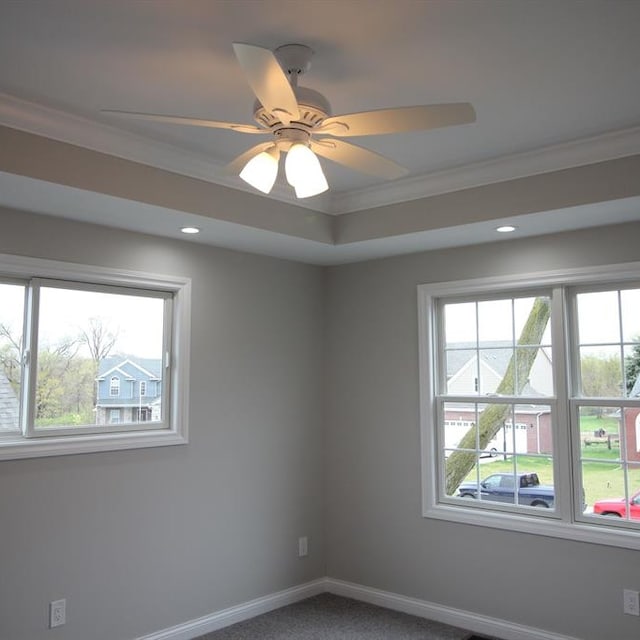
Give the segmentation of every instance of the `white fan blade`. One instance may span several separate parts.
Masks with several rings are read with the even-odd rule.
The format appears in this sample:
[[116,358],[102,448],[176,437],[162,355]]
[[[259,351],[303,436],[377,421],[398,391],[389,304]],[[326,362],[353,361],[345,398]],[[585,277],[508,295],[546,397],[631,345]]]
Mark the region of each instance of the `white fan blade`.
[[233,45],[236,56],[247,77],[248,82],[262,106],[285,124],[289,124],[292,120],[296,120],[300,117],[298,104],[293,90],[285,74],[272,51],[261,47],[239,43],[234,43]]
[[239,175],[239,174],[247,163],[255,156],[261,152],[271,148],[275,146],[273,142],[266,142],[254,146],[241,154],[224,167],[224,173],[230,175]]
[[133,119],[152,121],[212,128],[228,129],[244,133],[257,134],[267,134],[272,132],[269,129],[261,128],[251,125],[239,123],[233,123],[169,115],[132,112],[117,110],[101,110],[102,113]]
[[359,136],[385,134],[431,129],[474,122],[476,117],[475,111],[470,103],[449,103],[395,108],[335,116],[325,119],[315,132],[328,134],[339,137],[348,136]]
[[385,157],[351,143],[330,138],[325,138],[317,140],[311,140],[310,147],[315,153],[328,159],[356,170],[386,179],[395,179],[407,174],[408,170],[404,167]]

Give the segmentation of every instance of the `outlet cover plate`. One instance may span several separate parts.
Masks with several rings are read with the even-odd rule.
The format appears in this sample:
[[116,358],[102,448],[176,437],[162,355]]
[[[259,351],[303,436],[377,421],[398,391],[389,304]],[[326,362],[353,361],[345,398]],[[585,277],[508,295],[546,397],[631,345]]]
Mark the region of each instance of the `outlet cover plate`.
[[62,599],[55,601],[50,602],[50,617],[49,624],[50,628],[53,628],[64,625],[66,622],[66,599]]
[[634,590],[624,589],[623,592],[623,610],[625,614],[630,615],[636,616],[640,616],[640,593]]

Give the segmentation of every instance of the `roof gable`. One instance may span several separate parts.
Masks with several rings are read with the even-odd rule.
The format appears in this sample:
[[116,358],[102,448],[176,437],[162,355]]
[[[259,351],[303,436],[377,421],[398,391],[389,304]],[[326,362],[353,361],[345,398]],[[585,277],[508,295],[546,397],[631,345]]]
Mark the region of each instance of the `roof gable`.
[[136,379],[145,378],[151,380],[161,380],[161,359],[135,359],[131,357],[119,358],[108,358],[102,361],[101,360],[98,380],[103,380],[113,373],[118,372],[125,377],[129,379]]

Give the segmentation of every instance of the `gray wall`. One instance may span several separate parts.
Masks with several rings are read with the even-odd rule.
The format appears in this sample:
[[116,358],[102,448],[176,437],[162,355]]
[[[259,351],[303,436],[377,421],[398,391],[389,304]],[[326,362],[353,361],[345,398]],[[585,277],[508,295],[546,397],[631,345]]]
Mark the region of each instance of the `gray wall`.
[[[29,640],[60,638],[67,640],[128,640],[324,576],[323,501],[323,342],[324,274],[320,268],[200,246],[188,241],[162,239],[0,209],[0,252],[192,277],[193,287],[190,416],[190,444],[184,446],[0,462],[0,639]],[[49,601],[67,598],[67,625],[47,631]],[[309,535],[310,556],[297,558],[297,537]]]
[[[322,270],[314,267],[23,213],[0,210],[0,252],[193,277],[193,311],[190,408],[191,443],[187,446],[0,462],[0,640],[130,640],[325,575],[590,640],[636,640],[639,620],[621,614],[621,588],[639,588],[637,552],[422,519],[421,515],[416,288],[417,283],[639,259],[640,225],[635,224],[520,241],[412,255]],[[46,630],[48,602],[67,597],[67,625],[55,631]],[[310,557],[297,559],[297,536],[310,536]]]
[[640,634],[640,619],[622,615],[622,587],[640,589],[638,552],[422,518],[419,431],[418,348],[416,285],[421,283],[640,260],[640,224],[628,224],[609,228],[427,253],[330,268],[328,277],[327,456],[327,572],[328,576],[588,640],[637,640]]

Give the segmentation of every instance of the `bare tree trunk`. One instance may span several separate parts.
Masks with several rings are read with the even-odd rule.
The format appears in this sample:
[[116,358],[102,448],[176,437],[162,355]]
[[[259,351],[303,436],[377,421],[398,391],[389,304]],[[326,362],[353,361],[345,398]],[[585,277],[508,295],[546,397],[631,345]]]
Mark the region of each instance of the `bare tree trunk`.
[[[550,300],[546,298],[536,298],[526,323],[516,344],[525,346],[518,349],[512,355],[506,372],[496,391],[497,395],[520,395],[529,377],[531,369],[537,355],[540,343],[550,316]],[[503,425],[509,413],[510,405],[489,404],[480,415],[478,427],[479,433],[478,450],[484,450]],[[451,496],[476,463],[476,456],[475,452],[454,451],[448,459],[446,466],[446,493]],[[470,428],[457,446],[461,449],[476,449],[476,426]]]

